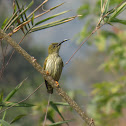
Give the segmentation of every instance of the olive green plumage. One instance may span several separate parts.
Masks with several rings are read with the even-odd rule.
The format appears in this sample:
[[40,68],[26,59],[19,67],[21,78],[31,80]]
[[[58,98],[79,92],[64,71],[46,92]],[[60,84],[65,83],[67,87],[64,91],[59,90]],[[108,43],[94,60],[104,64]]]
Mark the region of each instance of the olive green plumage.
[[[63,63],[62,59],[59,55],[59,51],[62,43],[68,40],[65,40],[59,43],[51,43],[53,44],[49,45],[48,50],[48,57],[45,59],[43,69],[44,67],[44,70],[49,72],[49,75],[53,76],[52,77],[55,81],[59,81],[62,71],[63,67]],[[47,92],[51,94],[53,93],[53,88],[45,79],[46,89],[47,87]]]

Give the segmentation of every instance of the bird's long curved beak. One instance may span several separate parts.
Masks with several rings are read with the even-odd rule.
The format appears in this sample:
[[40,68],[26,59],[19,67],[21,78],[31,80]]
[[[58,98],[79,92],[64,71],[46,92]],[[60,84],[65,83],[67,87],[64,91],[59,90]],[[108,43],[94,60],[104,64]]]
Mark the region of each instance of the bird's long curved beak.
[[71,39],[64,39],[63,41],[58,44],[59,47],[62,43],[63,43]]

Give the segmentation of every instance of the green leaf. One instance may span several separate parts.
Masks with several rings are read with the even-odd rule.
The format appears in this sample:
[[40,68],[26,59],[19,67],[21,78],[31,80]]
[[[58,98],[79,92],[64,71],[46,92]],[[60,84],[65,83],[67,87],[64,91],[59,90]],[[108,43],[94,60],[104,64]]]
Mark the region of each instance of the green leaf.
[[50,104],[55,111],[58,112],[58,113],[65,122],[63,115],[62,117],[62,115],[59,111],[56,105],[52,103],[54,102],[50,101]]
[[12,20],[11,21],[8,26],[7,28],[8,28],[18,19],[19,19],[22,14],[23,14],[33,5],[34,1],[32,0],[32,2],[23,10],[18,14],[20,15],[18,15]]
[[123,3],[123,4],[116,8],[112,15],[110,16],[109,21],[111,22],[112,19],[116,17],[123,11],[126,9],[125,6],[126,6],[126,2]]
[[56,17],[65,13],[70,12],[68,11],[63,11],[63,12],[56,14],[47,18],[36,23],[35,26],[36,26],[44,22]]
[[85,37],[86,38],[90,33],[90,31],[88,30],[92,21],[90,20],[88,20],[82,29],[79,35],[80,37],[77,43],[79,43],[83,41]]
[[0,96],[0,102],[4,101],[3,100],[3,91],[2,89]]
[[[26,13],[24,13],[24,14],[25,21],[29,21],[28,20]],[[26,26],[28,25],[28,28],[30,28],[29,22]],[[24,22],[23,21],[23,23],[24,23]]]
[[90,8],[89,4],[85,4],[78,9],[78,14],[81,15],[83,16],[80,16],[80,20],[81,19],[88,15],[90,10]]
[[14,118],[10,123],[11,124],[18,121],[19,120],[23,117],[27,115],[25,114],[21,114],[23,115],[19,115]]
[[31,19],[31,23],[33,27],[34,24],[34,12],[33,15]]
[[58,7],[64,4],[65,2],[62,3],[56,6],[51,8],[50,10],[56,9]]
[[110,0],[105,0],[105,1],[102,8],[101,12],[104,16],[107,12],[109,7],[109,4]]
[[8,28],[8,26],[16,15],[17,15],[18,11],[16,11],[7,22],[3,29],[4,30],[6,31]]
[[4,126],[11,126],[9,123],[3,120],[0,120],[0,124],[2,124]]
[[12,102],[0,102],[0,106],[5,107],[11,107],[9,106],[18,107],[32,107],[36,105],[26,103],[22,103]]
[[73,121],[74,120],[68,120],[64,121],[58,122],[48,125],[51,126],[55,126],[59,125]]
[[30,33],[33,32],[37,31],[51,27],[59,25],[70,21],[76,18],[78,16],[75,16],[71,17],[63,19],[56,21],[43,25],[36,27],[32,28],[30,31]]
[[[19,4],[17,0],[15,0],[15,1],[17,5],[17,9],[18,7],[19,12],[23,11],[23,8],[25,7],[20,8]],[[24,23],[24,18],[22,14],[21,17],[21,18]],[[19,22],[19,24],[20,24],[20,23]]]
[[69,106],[69,104],[64,102],[53,102],[54,105],[67,106]]
[[19,89],[27,78],[26,78],[17,86],[16,87],[16,88],[11,91],[4,100],[4,102],[9,100]]
[[126,20],[122,20],[117,18],[113,18],[112,20],[111,18],[111,22],[116,23],[120,23],[126,25]]
[[47,118],[47,119],[51,121],[52,123],[56,123],[55,122],[52,115],[51,116],[49,112],[48,111]]
[[8,18],[6,18],[3,23],[1,27],[2,30],[6,24],[8,20]]

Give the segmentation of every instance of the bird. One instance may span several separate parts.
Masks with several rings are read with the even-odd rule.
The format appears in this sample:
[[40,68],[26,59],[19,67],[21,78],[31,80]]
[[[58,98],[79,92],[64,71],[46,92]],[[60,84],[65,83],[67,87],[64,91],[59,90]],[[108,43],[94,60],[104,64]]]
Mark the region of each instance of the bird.
[[[48,55],[44,62],[44,63],[43,67],[46,72],[47,73],[55,80],[58,85],[58,82],[60,78],[64,64],[63,65],[63,61],[62,59],[59,55],[59,51],[62,44],[63,43],[69,40],[70,39],[66,39],[61,42],[59,43],[51,43],[48,48]],[[47,90],[48,93],[51,94],[53,93],[53,88],[45,79],[45,83]]]

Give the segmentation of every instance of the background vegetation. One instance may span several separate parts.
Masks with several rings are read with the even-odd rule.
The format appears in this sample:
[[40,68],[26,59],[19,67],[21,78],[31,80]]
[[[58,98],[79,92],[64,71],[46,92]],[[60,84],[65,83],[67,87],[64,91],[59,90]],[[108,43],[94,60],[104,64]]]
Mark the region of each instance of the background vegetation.
[[[81,15],[80,20],[76,19],[74,21],[44,30],[45,26],[41,27],[42,20],[46,21],[51,14],[53,15],[51,22],[59,20],[52,11],[48,15],[36,20],[34,18],[36,15],[47,11],[50,6],[49,1],[44,5],[44,9],[39,9],[36,13],[31,15],[30,20],[30,28],[27,23],[27,28],[22,27],[21,23],[16,19],[14,23],[7,29],[6,33],[13,34],[13,38],[19,43],[24,35],[26,36],[22,41],[21,45],[28,53],[36,58],[38,62],[42,64],[47,54],[47,48],[50,43],[55,42],[52,40],[62,41],[62,38],[71,37],[71,42],[65,43],[61,50],[61,55],[65,63],[77,48],[79,44],[83,42],[85,38],[87,38],[97,25],[100,18],[106,16],[98,26],[105,25],[93,35],[88,40],[79,51],[65,67],[60,81],[61,85],[72,98],[79,103],[81,107],[87,111],[90,116],[94,119],[96,126],[114,126],[112,125],[124,126],[125,122],[125,100],[126,92],[125,94],[126,82],[125,74],[126,64],[126,39],[125,35],[126,33],[125,7],[126,3],[121,0],[110,0],[110,4],[106,5],[109,0],[106,3],[101,5],[101,0],[97,0],[95,1],[85,1],[82,6],[79,7],[77,13]],[[1,42],[0,62],[1,68],[0,92],[1,110],[5,107],[9,106],[7,100],[12,104],[25,98],[35,90],[43,81],[42,76],[32,68],[32,67],[25,59],[15,52],[8,64],[8,61],[13,51],[12,47],[5,42]],[[47,107],[48,95],[44,86],[34,93],[27,101],[23,102],[25,104],[17,104],[19,107],[12,108],[0,114],[0,118],[14,125],[42,125]],[[67,104],[55,93],[54,93],[51,99],[52,103],[48,109],[47,125],[57,122],[64,123],[64,118],[67,120],[75,119],[68,123],[71,125],[83,125],[85,124]],[[1,5],[7,6],[11,9],[11,13],[2,10],[0,22],[2,30],[12,14],[14,14],[19,9],[16,2],[14,7],[13,1],[11,1],[8,6],[8,1],[5,2],[1,1]],[[25,7],[23,0],[19,4],[22,12],[23,8],[28,7],[28,11],[26,11],[26,15],[28,15],[41,3],[36,1],[31,7],[31,1],[27,1]],[[70,36],[66,28],[71,24],[70,30],[72,33],[74,26],[79,28],[80,32],[77,33],[79,34],[71,35]],[[72,3],[68,2],[61,6],[61,10],[65,12],[63,9],[65,5]],[[7,97],[10,91],[13,95],[10,99]],[[32,27],[39,22],[40,23],[36,29]],[[31,34],[26,34],[30,31],[37,31]],[[82,25],[75,26],[76,21]],[[48,40],[49,36],[53,36],[51,41]],[[67,20],[67,15],[61,17]],[[57,37],[59,31],[63,32]],[[16,29],[19,25],[21,30]],[[38,36],[44,36],[41,38],[37,39]],[[109,10],[110,14],[105,15]],[[21,16],[20,18],[22,22],[24,22]],[[16,86],[21,84],[21,88]],[[17,15],[21,15],[19,11]],[[57,105],[59,101],[61,105]],[[102,9],[101,7],[107,7]],[[56,10],[56,13],[60,11]],[[114,8],[117,10],[112,10]],[[14,35],[14,30],[16,31]],[[15,91],[15,86],[17,90]]]

